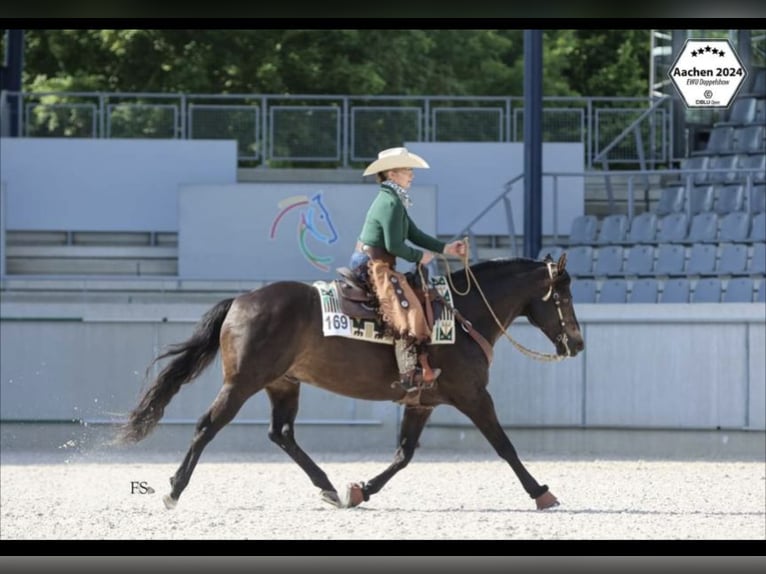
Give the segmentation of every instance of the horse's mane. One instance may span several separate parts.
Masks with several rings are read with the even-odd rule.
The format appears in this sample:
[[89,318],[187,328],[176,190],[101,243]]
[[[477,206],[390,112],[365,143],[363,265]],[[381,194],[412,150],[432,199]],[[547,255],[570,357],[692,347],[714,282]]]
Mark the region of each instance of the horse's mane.
[[480,262],[470,266],[472,272],[482,272],[486,270],[494,270],[499,268],[508,269],[512,273],[519,273],[528,271],[532,268],[540,265],[540,261],[534,259],[523,257],[517,258],[497,258]]

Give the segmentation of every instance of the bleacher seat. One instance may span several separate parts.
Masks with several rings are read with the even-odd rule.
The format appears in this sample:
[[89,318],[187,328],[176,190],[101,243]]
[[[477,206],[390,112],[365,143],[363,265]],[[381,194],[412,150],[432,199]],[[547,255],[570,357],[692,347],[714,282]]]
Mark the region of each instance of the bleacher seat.
[[690,280],[686,278],[678,278],[674,279],[668,279],[664,281],[662,292],[659,303],[688,303],[690,295]]
[[721,303],[722,285],[720,278],[705,278],[698,280],[692,294],[691,302],[696,303]]
[[689,229],[689,233],[686,239],[686,243],[716,242],[718,238],[718,228],[719,216],[714,212],[702,212],[693,216],[691,222]]
[[750,275],[766,275],[766,243],[754,243],[752,253],[747,270]]
[[688,215],[684,212],[672,213],[662,217],[659,221],[657,236],[657,243],[680,242],[685,241],[688,234]]
[[686,267],[686,274],[689,276],[706,275],[713,275],[716,264],[717,246],[713,244],[696,243],[691,246],[689,257]]
[[747,242],[750,231],[751,217],[749,213],[742,211],[736,211],[725,215],[720,219],[719,228],[719,242],[723,243],[728,242]]
[[626,243],[630,245],[640,243],[653,243],[656,239],[658,225],[656,213],[650,212],[644,212],[634,217],[631,222],[626,237]]
[[753,216],[752,223],[748,240],[752,242],[762,242],[766,241],[766,211]]
[[629,299],[629,303],[657,303],[659,288],[659,283],[657,279],[653,278],[646,278],[634,281],[632,287]]
[[688,195],[689,206],[691,215],[693,216],[699,213],[712,211],[715,198],[715,186],[711,184],[709,185],[695,186],[689,190]]
[[681,171],[679,185],[685,187],[707,183],[708,172],[707,171],[710,158],[706,155],[699,155],[686,158],[681,161],[680,168]]
[[766,303],[766,280],[760,280],[756,298],[757,302]]
[[720,215],[724,215],[734,211],[739,211],[743,209],[745,196],[743,184],[727,184],[719,186],[714,186],[716,199],[714,209],[714,211]]
[[744,92],[739,95],[739,97],[744,97],[751,96],[763,98],[766,93],[766,68],[762,68],[753,72],[753,75],[749,85]]
[[752,178],[752,183],[756,185],[766,183],[766,154],[762,153],[754,154],[738,154],[739,161],[735,167],[739,170],[738,175],[739,181],[746,184],[748,176]]
[[727,282],[727,286],[722,298],[722,302],[729,303],[753,302],[754,296],[754,279],[747,277],[732,278]]
[[599,303],[627,303],[627,280],[614,278],[613,279],[607,279],[602,283],[598,298]]
[[739,129],[732,126],[720,125],[712,128],[707,144],[704,150],[693,152],[693,155],[724,155],[734,153],[735,133],[735,129]]
[[752,125],[741,127],[735,129],[734,141],[731,150],[734,153],[742,153],[749,154],[762,153],[766,152],[766,146],[765,142],[766,134],[766,126],[762,125]]
[[731,106],[730,112],[726,121],[719,123],[715,125],[731,125],[736,126],[752,124],[756,120],[757,106],[757,99],[754,97],[741,97],[736,99]]
[[596,281],[592,279],[576,279],[571,282],[570,288],[572,295],[573,301],[578,304],[585,303],[595,303],[597,287]]
[[659,191],[659,199],[653,210],[656,215],[660,217],[673,213],[682,212],[684,203],[684,195],[685,187],[681,185],[662,187]]
[[567,252],[567,270],[571,276],[591,276],[593,268],[593,247],[589,245],[578,245],[570,248]]
[[748,245],[740,243],[726,243],[720,245],[720,254],[716,268],[716,272],[720,275],[741,275],[746,272],[748,257]]
[[622,214],[613,214],[605,216],[602,220],[597,239],[597,244],[611,244],[624,242],[626,237],[628,226],[628,219],[626,215]]
[[707,181],[711,183],[726,183],[734,181],[737,177],[737,165],[741,158],[748,157],[744,155],[718,155],[711,158],[709,164],[709,173]]
[[[762,184],[758,185],[754,185],[751,190],[749,197],[749,201],[748,205],[750,213],[755,214],[766,212],[766,184]],[[766,154],[763,159],[766,160]]]
[[624,257],[624,247],[617,245],[609,245],[598,248],[593,269],[593,274],[598,277],[607,277],[621,275]]
[[624,264],[624,274],[627,276],[648,276],[654,274],[654,265],[655,249],[653,245],[635,244],[628,248],[630,249]]
[[663,243],[658,245],[656,254],[657,258],[654,269],[655,275],[664,276],[681,276],[685,274],[685,247],[680,244]]
[[572,222],[568,242],[569,245],[589,245],[595,243],[598,230],[598,220],[596,216],[592,215],[581,215],[574,218]]

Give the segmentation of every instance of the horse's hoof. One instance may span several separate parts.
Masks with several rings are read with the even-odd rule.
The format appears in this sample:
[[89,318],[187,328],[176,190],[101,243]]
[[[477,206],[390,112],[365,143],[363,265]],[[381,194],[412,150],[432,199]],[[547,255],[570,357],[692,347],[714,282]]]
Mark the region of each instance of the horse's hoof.
[[357,506],[364,502],[363,485],[359,483],[352,483],[347,486],[346,497],[346,508],[352,508]]
[[344,506],[340,499],[335,491],[322,490],[320,493],[322,500],[338,508],[342,508]]
[[170,494],[166,494],[163,498],[164,506],[165,504],[166,509],[171,510],[175,508],[177,504],[177,499],[173,499]]
[[543,510],[553,508],[559,506],[560,504],[556,497],[549,491],[547,491],[536,498],[536,505],[538,510]]

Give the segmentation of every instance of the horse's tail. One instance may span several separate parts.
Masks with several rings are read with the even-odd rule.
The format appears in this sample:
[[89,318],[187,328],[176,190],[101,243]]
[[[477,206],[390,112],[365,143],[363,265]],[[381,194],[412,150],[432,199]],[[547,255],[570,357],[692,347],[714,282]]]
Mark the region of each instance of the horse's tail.
[[156,426],[162,418],[165,408],[183,384],[191,381],[200,375],[216,356],[220,343],[219,337],[223,322],[234,300],[230,298],[218,303],[206,313],[199,322],[190,338],[182,343],[171,346],[152,361],[147,369],[147,374],[153,365],[166,357],[175,356],[173,360],[164,367],[152,384],[145,392],[136,408],[129,414],[128,421],[118,429],[117,443],[135,443],[145,438]]

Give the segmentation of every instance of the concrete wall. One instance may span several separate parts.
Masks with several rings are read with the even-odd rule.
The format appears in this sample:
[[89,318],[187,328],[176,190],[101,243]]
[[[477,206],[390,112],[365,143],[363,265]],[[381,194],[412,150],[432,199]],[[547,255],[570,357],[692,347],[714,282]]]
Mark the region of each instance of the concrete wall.
[[6,230],[114,231],[178,232],[178,188],[180,184],[236,183],[237,156],[236,142],[232,140],[171,140],[47,138],[4,138],[0,144],[0,164],[2,168],[2,180],[6,187]]
[[[578,312],[587,347],[583,355],[557,363],[537,362],[520,354],[505,338],[498,342],[489,385],[503,425],[540,428],[695,429],[725,429],[766,430],[766,368],[763,349],[766,341],[766,307],[758,304],[630,305],[579,305]],[[0,365],[1,421],[57,421],[77,419],[95,423],[117,421],[134,406],[142,387],[144,368],[162,346],[185,339],[209,305],[93,304],[44,304],[4,303],[0,325],[3,358]],[[366,425],[387,428],[383,440],[392,441],[398,421],[399,405],[351,400],[304,385],[299,421],[329,426]],[[217,360],[198,380],[181,389],[166,412],[164,423],[194,423],[207,408],[220,387],[220,364]],[[513,324],[508,333],[525,346],[547,353],[553,348],[540,332],[522,319]],[[262,393],[252,398],[238,415],[237,422],[265,424],[269,416],[268,398]],[[472,428],[468,419],[451,407],[439,407],[432,413],[431,426]]]
[[[347,266],[370,204],[378,192],[378,184],[255,183],[251,184],[182,186],[179,195],[179,275],[180,279],[249,280],[330,280],[337,277],[336,267]],[[435,187],[413,186],[410,191],[413,201],[409,213],[420,229],[429,234],[436,234],[436,191]],[[413,265],[400,260],[399,269],[406,271]]]

